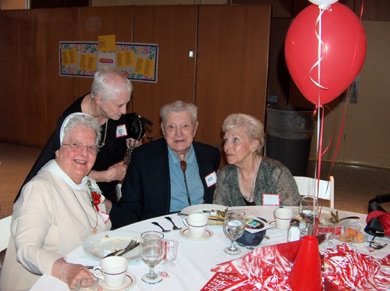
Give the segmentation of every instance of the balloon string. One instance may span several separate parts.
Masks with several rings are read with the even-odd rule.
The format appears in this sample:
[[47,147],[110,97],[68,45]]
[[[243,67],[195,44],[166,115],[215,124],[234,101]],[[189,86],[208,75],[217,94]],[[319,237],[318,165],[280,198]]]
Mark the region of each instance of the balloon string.
[[[317,153],[316,151],[317,157],[317,162],[315,168],[315,178],[316,184],[315,191],[315,195],[314,195],[316,203],[314,203],[313,208],[313,213],[319,213],[316,211],[318,208],[318,201],[320,185],[321,170],[322,156],[322,146],[323,138],[324,118],[324,114],[323,105],[319,102],[318,102],[315,109],[315,112],[318,112],[317,125]],[[318,223],[315,219],[315,229],[317,229],[316,223],[317,224]]]
[[[328,88],[323,86],[320,84],[321,80],[321,63],[326,53],[326,49],[323,49],[322,32],[322,15],[324,11],[323,9],[319,9],[319,14],[316,21],[316,26],[315,33],[318,40],[318,59],[315,63],[310,69],[309,74],[310,80],[319,88],[327,90]],[[317,78],[318,82],[311,77],[313,71],[315,67],[318,67],[318,71]],[[317,32],[317,28],[318,26],[318,30]]]
[[[333,139],[335,131],[335,125],[334,118],[332,118],[332,133],[328,143],[325,149],[323,150],[322,155],[324,155],[329,149]],[[325,105],[325,107],[329,112],[333,111],[328,107],[330,106]]]
[[360,21],[362,21],[362,19],[364,8],[364,0],[362,0],[361,6],[360,17]]
[[328,175],[330,176],[337,156],[340,149],[340,145],[342,138],[343,140],[343,136],[345,125],[345,121],[347,113],[347,108],[348,108],[350,92],[349,88],[348,88],[346,96],[346,98],[343,110],[342,118],[341,118],[339,134],[337,139],[336,144],[335,150],[333,155],[331,164]]

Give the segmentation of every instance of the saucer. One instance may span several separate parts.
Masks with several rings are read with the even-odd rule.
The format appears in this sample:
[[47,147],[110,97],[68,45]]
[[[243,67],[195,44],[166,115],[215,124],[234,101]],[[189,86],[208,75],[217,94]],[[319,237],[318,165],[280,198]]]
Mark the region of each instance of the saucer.
[[130,273],[127,273],[124,284],[120,285],[121,286],[113,287],[107,286],[103,280],[99,280],[99,285],[106,291],[112,291],[127,290],[133,287],[136,283],[136,279],[134,275]]
[[207,229],[206,229],[205,233],[202,237],[196,238],[194,238],[190,236],[190,233],[188,228],[186,228],[182,230],[181,229],[180,234],[181,236],[189,240],[193,240],[196,241],[201,240],[205,240],[209,239],[213,236],[213,232],[211,230]]

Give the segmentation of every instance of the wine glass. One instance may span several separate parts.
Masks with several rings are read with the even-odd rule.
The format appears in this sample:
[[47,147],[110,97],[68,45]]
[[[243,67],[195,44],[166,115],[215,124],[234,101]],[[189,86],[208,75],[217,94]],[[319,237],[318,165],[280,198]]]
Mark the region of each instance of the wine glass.
[[165,248],[164,237],[163,233],[155,231],[148,231],[141,234],[141,240],[139,249],[140,251],[140,256],[143,261],[149,266],[149,271],[147,274],[143,275],[141,279],[145,282],[150,284],[154,284],[159,282],[163,279],[159,274],[155,272],[154,267],[160,263],[163,260]]
[[300,215],[305,221],[306,226],[302,234],[305,235],[313,235],[314,227],[314,220],[317,216],[317,200],[315,197],[311,196],[304,196],[301,198],[299,212],[300,210]]
[[235,241],[244,234],[245,227],[246,221],[245,212],[238,210],[229,210],[225,215],[223,228],[225,235],[229,238],[231,242],[230,246],[225,248],[224,250],[227,254],[231,255],[235,255],[241,253],[241,250],[236,246]]

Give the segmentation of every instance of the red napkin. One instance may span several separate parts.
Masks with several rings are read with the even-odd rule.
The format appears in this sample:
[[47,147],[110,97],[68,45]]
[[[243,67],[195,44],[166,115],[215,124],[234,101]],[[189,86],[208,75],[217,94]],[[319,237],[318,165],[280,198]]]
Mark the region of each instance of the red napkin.
[[[202,291],[213,291],[226,290],[230,288],[235,291],[264,290],[279,290],[286,291],[291,289],[288,283],[288,279],[301,242],[299,241],[257,248],[252,252],[238,259],[222,263],[210,271],[217,272],[202,289]],[[382,291],[389,290],[390,282],[390,253],[385,259],[375,259],[374,257],[360,253],[346,244],[342,244],[324,252],[324,270],[322,275],[328,288],[325,290],[335,290],[339,291],[350,290],[377,290]]]
[[322,276],[326,279],[328,287],[332,286],[334,290],[390,290],[390,255],[382,259],[375,259],[374,257],[360,253],[346,244],[342,244],[335,247],[324,252],[324,261],[325,269]]

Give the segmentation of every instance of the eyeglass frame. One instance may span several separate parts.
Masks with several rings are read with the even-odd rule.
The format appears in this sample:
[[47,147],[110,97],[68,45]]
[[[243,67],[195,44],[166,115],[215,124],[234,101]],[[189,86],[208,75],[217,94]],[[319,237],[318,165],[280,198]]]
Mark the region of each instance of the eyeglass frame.
[[84,150],[84,148],[86,148],[88,153],[91,154],[97,155],[97,154],[99,151],[99,146],[97,145],[83,145],[82,143],[78,142],[74,142],[72,143],[65,143],[61,144],[64,145],[69,146],[72,151],[75,152],[80,152]]

